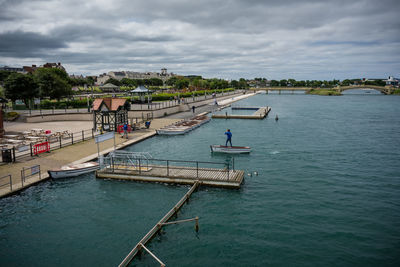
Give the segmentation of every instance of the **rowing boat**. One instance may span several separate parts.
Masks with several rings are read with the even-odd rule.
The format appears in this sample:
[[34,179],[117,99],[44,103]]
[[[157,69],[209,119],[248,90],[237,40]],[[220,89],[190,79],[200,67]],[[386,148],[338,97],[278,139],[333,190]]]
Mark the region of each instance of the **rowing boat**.
[[88,163],[73,164],[62,166],[62,167],[58,169],[48,170],[49,176],[55,179],[59,178],[63,178],[72,177],[91,172],[96,170],[99,169],[99,164],[96,162],[86,162]]

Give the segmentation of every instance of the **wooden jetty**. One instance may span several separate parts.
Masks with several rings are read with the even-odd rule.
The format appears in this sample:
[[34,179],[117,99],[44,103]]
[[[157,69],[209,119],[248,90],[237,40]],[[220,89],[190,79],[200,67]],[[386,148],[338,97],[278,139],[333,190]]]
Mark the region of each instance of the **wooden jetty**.
[[150,251],[145,245],[158,233],[162,230],[162,227],[169,224],[173,224],[185,222],[195,221],[195,229],[197,233],[199,229],[199,217],[196,216],[195,218],[183,220],[178,221],[168,222],[178,212],[185,202],[188,202],[191,195],[199,186],[199,182],[195,182],[189,190],[178,202],[159,222],[155,225],[151,229],[136,245],[128,254],[119,265],[119,267],[123,267],[128,266],[135,257],[141,254],[143,250],[147,252],[162,266],[166,265]]
[[271,107],[267,107],[269,106],[265,107],[232,107],[232,109],[252,110],[257,110],[251,115],[239,115],[224,113],[226,114],[214,114],[213,113],[212,118],[229,119],[263,119],[267,116],[271,109]]
[[192,161],[174,160],[154,159],[147,154],[138,152],[129,152],[115,151],[105,158],[104,157],[101,169],[96,172],[96,177],[99,178],[137,181],[146,182],[155,182],[179,184],[193,184],[198,182],[202,185],[215,187],[236,188],[240,188],[244,178],[244,170],[234,170],[234,159],[229,163]]

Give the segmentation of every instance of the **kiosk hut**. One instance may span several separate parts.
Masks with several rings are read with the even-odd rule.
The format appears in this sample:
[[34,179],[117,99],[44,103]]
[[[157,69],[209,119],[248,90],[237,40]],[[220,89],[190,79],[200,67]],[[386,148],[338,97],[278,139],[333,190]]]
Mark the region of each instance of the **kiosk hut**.
[[150,93],[152,92],[144,86],[142,84],[135,89],[130,91],[131,94],[134,95],[136,94],[139,95],[139,99],[141,103],[144,103],[145,101],[145,95],[147,94],[148,103],[150,103],[151,97]]
[[94,129],[100,129],[106,131],[117,131],[119,126],[128,123],[128,110],[130,109],[130,105],[126,99],[116,98],[104,98],[102,99],[95,99],[93,103],[94,125]]
[[118,92],[120,88],[118,88],[120,87],[113,84],[109,83],[106,84],[98,87],[104,92]]

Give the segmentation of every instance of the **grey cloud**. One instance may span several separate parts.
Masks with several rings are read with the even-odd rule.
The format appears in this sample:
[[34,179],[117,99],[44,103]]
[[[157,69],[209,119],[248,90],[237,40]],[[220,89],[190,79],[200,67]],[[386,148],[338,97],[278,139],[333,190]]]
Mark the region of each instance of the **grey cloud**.
[[41,56],[45,55],[47,51],[66,47],[66,45],[64,42],[52,37],[32,32],[14,31],[16,32],[10,32],[0,33],[0,55],[4,56],[15,57],[28,57]]
[[400,20],[398,14],[400,3],[395,0],[357,0],[353,1],[285,0],[277,1],[257,0],[193,1],[171,0],[118,0],[107,2],[80,1],[76,0],[34,2],[25,0],[11,1],[0,0],[0,65],[14,65],[28,57],[34,57],[44,61],[61,62],[72,69],[88,74],[98,74],[95,70],[157,70],[164,66],[173,72],[197,74],[210,77],[216,76],[236,78],[249,77],[288,78],[291,74],[296,79],[331,78],[346,78],[366,72],[376,77],[396,74],[400,68]]

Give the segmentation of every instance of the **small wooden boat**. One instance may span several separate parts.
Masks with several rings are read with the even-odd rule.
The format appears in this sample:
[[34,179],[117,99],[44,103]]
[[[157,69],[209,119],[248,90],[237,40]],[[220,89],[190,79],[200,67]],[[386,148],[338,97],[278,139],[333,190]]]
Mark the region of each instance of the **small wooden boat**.
[[63,178],[72,177],[91,172],[96,170],[99,169],[99,164],[96,162],[86,162],[88,163],[73,164],[62,166],[62,167],[58,169],[48,170],[49,176],[55,179],[59,178]]
[[247,146],[229,146],[215,145],[211,145],[210,148],[211,148],[211,152],[226,153],[238,154],[243,153],[249,153],[251,152],[251,148]]

